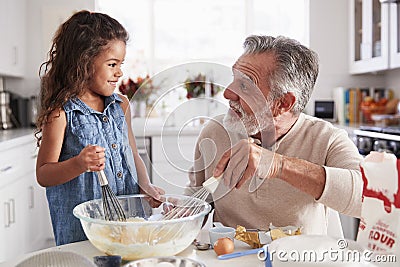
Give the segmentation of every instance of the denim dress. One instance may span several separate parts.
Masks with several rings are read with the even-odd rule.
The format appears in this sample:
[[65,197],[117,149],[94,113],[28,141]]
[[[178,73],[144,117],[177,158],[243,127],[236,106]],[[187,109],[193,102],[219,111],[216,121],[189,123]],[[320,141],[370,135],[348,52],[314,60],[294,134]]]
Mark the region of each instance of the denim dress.
[[[128,195],[140,193],[137,180],[137,174],[134,162],[132,150],[129,144],[127,126],[124,113],[120,105],[121,99],[116,93],[108,97],[105,97],[105,108],[103,112],[99,112],[94,110],[88,106],[78,98],[71,99],[64,106],[67,123],[61,153],[59,159],[59,163],[76,156],[80,153],[82,149],[88,145],[98,145],[105,148],[106,160],[104,171],[109,181],[109,185],[116,195]],[[82,228],[79,220],[73,214],[73,209],[76,205],[89,200],[101,198],[101,187],[97,179],[96,172],[86,172],[63,184],[45,188],[48,201],[54,234],[57,245],[80,241],[87,239]]]

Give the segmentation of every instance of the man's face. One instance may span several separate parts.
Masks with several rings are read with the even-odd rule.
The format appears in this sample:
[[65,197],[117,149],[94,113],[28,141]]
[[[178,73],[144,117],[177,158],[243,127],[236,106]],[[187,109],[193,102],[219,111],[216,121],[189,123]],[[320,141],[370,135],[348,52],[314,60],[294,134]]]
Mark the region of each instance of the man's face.
[[268,54],[260,54],[256,55],[245,55],[240,57],[233,67],[233,82],[227,88],[224,93],[224,97],[229,100],[230,108],[224,119],[224,124],[229,130],[240,133],[244,135],[254,135],[261,131],[273,126],[273,119],[271,111],[273,104],[271,100],[267,100],[270,92],[268,81],[268,76],[273,66],[274,59],[272,55]]

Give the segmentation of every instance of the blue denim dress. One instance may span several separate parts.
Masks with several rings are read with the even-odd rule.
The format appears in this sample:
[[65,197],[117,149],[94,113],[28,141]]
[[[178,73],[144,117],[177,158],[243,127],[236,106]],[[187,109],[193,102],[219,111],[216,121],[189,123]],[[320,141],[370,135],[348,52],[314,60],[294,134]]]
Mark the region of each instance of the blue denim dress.
[[[120,105],[121,99],[116,93],[105,98],[105,108],[102,113],[94,110],[88,106],[78,98],[71,99],[64,106],[67,123],[61,153],[58,161],[61,162],[78,155],[85,146],[90,145],[98,145],[105,148],[106,160],[104,171],[109,181],[109,185],[116,195],[126,195],[137,194],[139,190],[137,179],[137,174],[134,162],[132,150],[129,144],[127,125],[123,111]],[[64,184],[45,188],[48,201],[54,234],[57,245],[80,241],[87,239],[84,233],[79,220],[73,214],[73,209],[76,205],[89,200],[101,198],[101,187],[97,179],[96,172],[86,172]]]

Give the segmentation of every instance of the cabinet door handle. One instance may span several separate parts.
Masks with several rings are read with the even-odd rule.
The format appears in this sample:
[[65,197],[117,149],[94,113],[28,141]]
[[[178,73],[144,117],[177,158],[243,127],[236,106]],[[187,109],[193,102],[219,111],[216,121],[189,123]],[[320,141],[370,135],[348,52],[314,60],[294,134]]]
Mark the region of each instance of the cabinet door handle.
[[29,209],[33,209],[34,207],[34,188],[33,186],[29,186],[28,191],[29,189],[30,200],[29,205]]
[[10,165],[8,166],[3,167],[0,169],[0,173],[4,173],[12,169],[12,166]]
[[10,221],[10,203],[6,202],[4,202],[4,227],[6,228],[10,227],[11,222]]
[[18,50],[17,46],[14,46],[13,49],[14,56],[14,60],[13,64],[16,65],[18,64]]
[[10,205],[10,213],[9,220],[10,224],[13,223],[15,223],[15,201],[14,199],[10,199],[9,201]]

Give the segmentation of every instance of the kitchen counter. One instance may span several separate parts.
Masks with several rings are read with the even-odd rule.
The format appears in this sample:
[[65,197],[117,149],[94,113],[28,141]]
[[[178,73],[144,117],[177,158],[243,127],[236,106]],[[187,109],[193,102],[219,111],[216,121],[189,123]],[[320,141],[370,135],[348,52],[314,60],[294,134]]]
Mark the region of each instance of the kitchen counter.
[[[265,263],[258,259],[256,254],[249,255],[226,260],[218,260],[217,256],[212,249],[205,251],[198,251],[192,244],[189,247],[175,256],[186,257],[202,262],[207,266],[212,266],[231,267],[240,266],[263,267]],[[88,241],[83,241],[81,242],[73,243],[61,246],[54,247],[24,255],[8,262],[0,263],[0,267],[13,267],[20,262],[33,255],[46,251],[68,251],[77,253],[86,257],[91,260],[92,260],[94,256],[101,255],[105,255],[98,250]],[[235,252],[247,250],[251,249],[249,245],[235,239]],[[209,233],[205,230],[201,230],[199,240],[207,240],[202,238],[206,236]]]
[[204,125],[193,125],[189,123],[185,125],[166,125],[161,118],[134,118],[132,121],[133,132],[136,137],[167,136],[175,136],[179,135],[192,136],[198,136],[203,126]]
[[192,136],[198,136],[201,130],[201,127],[183,127],[185,128],[177,127],[146,127],[148,128],[140,129],[133,129],[134,135],[137,137],[142,137],[163,136],[175,136],[179,135]]
[[12,146],[16,146],[23,143],[26,143],[27,140],[32,140],[32,142],[36,142],[36,140],[34,136],[34,133],[35,129],[31,128],[15,128],[17,129],[0,130],[0,150],[5,150]]
[[333,123],[334,126],[338,128],[346,130],[349,135],[351,136],[353,135],[353,131],[357,129],[359,129],[360,125],[359,123],[355,124],[343,124]]

